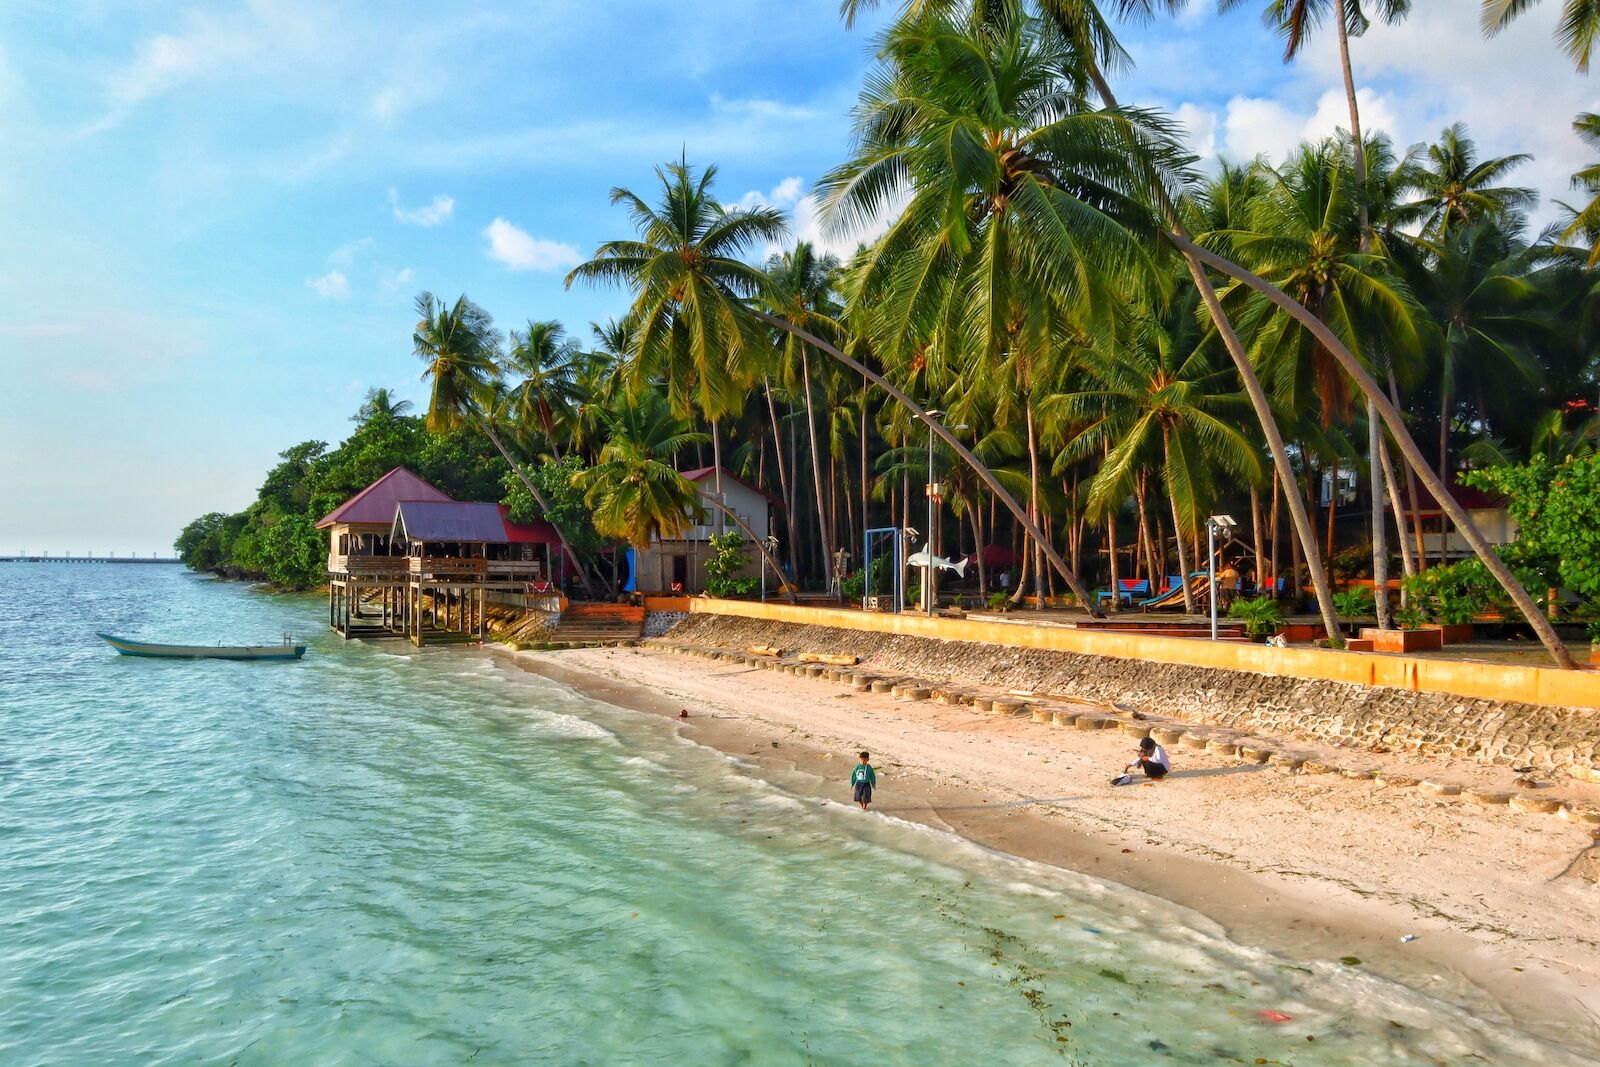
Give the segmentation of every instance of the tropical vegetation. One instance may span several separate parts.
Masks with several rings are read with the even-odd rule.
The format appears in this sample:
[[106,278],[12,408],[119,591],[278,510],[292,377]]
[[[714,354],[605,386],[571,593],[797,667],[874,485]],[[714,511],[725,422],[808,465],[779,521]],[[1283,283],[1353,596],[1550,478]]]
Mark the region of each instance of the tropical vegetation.
[[[879,233],[842,260],[790,235],[781,212],[719,201],[716,166],[669,161],[645,184],[612,189],[619,227],[566,282],[609,287],[626,301],[617,319],[580,333],[542,316],[503,336],[472,300],[419,296],[413,342],[429,391],[423,417],[383,390],[369,395],[351,438],[332,451],[317,441],[288,450],[246,513],[197,519],[178,542],[192,565],[293,584],[316,579],[311,522],[382,460],[406,463],[457,497],[503,500],[558,527],[580,581],[604,582],[603,550],[670,537],[703,520],[719,532],[719,592],[747,592],[733,561],[742,552],[803,589],[865,591],[859,555],[867,529],[895,528],[944,557],[971,556],[971,602],[1100,605],[1095,593],[1128,578],[1157,585],[1206,566],[1208,516],[1241,515],[1227,552],[1251,586],[1319,613],[1332,636],[1358,600],[1334,594],[1335,581],[1403,574],[1403,619],[1461,613],[1462,598],[1530,627],[1563,666],[1571,662],[1549,623],[1599,597],[1590,556],[1599,363],[1600,162],[1573,178],[1593,200],[1542,232],[1527,223],[1537,197],[1515,181],[1527,155],[1484,155],[1462,122],[1405,151],[1362,129],[1349,51],[1371,25],[1405,18],[1405,0],[1265,5],[1292,61],[1324,25],[1338,51],[1350,122],[1338,135],[1289,154],[1199,168],[1167,115],[1119,102],[1109,79],[1129,63],[1107,18],[1087,0],[907,1],[882,38],[853,114],[853,147],[817,186],[830,238]],[[760,540],[722,500],[724,470],[774,494],[776,545]],[[1460,501],[1465,485],[1508,498],[1523,538],[1496,552]],[[1594,12],[1571,5],[1562,44],[1586,64]],[[1498,28],[1527,6],[1485,2],[1485,26]],[[1600,148],[1600,118],[1581,115],[1574,128]],[[712,466],[713,490],[701,494],[683,472]],[[925,526],[928,470],[939,491],[933,530]],[[1360,601],[1389,626],[1390,597]],[[1136,2],[1118,14],[1155,14]]]

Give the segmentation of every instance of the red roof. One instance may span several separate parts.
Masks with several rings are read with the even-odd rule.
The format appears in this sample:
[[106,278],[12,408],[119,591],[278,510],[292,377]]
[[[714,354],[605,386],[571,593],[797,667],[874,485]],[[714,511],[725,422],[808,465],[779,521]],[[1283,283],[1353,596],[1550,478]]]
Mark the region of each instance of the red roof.
[[[1489,493],[1470,486],[1455,485],[1449,487],[1450,494],[1461,507],[1470,511],[1499,509],[1506,506],[1506,497]],[[1442,513],[1438,501],[1426,487],[1419,484],[1417,488],[1418,514],[1424,516],[1435,516]],[[1403,506],[1410,510],[1411,498],[1403,482],[1398,488]]]
[[556,545],[560,543],[559,535],[553,525],[541,519],[536,519],[524,524],[513,523],[509,518],[509,507],[502,504],[499,508],[506,535],[506,540],[511,543],[539,543]]
[[[725,468],[722,468],[722,477],[726,480],[730,480],[765,497],[771,502],[777,503],[777,497],[773,494],[744,480]],[[708,466],[683,472],[683,476],[690,481],[697,483],[714,475],[717,468],[713,466]]]
[[451,500],[448,496],[403,467],[397,467],[349,499],[316,524],[318,529],[326,528],[337,523],[365,523],[389,525],[394,520],[397,505],[402,501],[426,501],[441,502]]

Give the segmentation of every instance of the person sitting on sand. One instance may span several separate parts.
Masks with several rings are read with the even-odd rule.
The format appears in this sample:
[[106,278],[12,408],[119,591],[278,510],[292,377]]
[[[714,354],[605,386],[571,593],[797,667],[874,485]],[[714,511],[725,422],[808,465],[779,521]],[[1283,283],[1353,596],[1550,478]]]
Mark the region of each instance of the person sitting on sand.
[[1170,759],[1165,750],[1150,737],[1145,737],[1140,742],[1136,760],[1125,767],[1122,776],[1115,780],[1112,784],[1131,784],[1133,771],[1142,770],[1146,777],[1158,780],[1171,771]]
[[854,789],[854,799],[864,811],[868,810],[876,782],[875,769],[869,764],[870,753],[862,750],[859,754],[859,764],[852,769],[850,781]]

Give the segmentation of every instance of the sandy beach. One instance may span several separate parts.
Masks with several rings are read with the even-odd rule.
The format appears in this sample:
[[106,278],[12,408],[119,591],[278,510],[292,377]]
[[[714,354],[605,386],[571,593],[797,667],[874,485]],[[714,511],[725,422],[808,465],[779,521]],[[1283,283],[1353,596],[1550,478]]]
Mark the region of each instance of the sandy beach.
[[[1170,900],[1217,922],[1232,938],[1302,962],[1356,957],[1372,972],[1465,1006],[1482,1018],[1502,1018],[1586,1054],[1600,1056],[1600,851],[1595,828],[1551,815],[1525,814],[1434,797],[1414,788],[1300,773],[1196,751],[1172,751],[1175,772],[1161,784],[1111,788],[1107,780],[1128,760],[1134,742],[1115,731],[1079,731],[883,694],[853,692],[848,685],[640,648],[504,653],[509,660],[619,706],[675,717],[685,707],[682,734],[763,768],[801,773],[816,793],[848,802],[846,780],[855,749],[870,748],[881,781],[875,812],[941,827],[987,847],[1085,873]],[[1410,765],[1407,770],[1505,786],[1510,775],[1484,768]]]

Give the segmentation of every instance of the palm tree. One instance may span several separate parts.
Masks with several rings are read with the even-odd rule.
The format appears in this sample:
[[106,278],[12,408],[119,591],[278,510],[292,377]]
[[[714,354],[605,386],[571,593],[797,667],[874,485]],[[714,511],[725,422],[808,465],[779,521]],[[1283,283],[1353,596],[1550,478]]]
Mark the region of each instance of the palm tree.
[[[1571,211],[1571,220],[1560,236],[1562,240],[1580,236],[1588,246],[1588,266],[1593,267],[1600,262],[1600,164],[1592,164],[1573,175],[1571,182],[1573,188],[1582,190],[1590,196],[1589,202],[1581,207]],[[1575,133],[1590,149],[1600,149],[1600,114],[1587,112],[1579,114],[1571,125]]]
[[554,526],[565,554],[573,561],[578,578],[586,592],[591,589],[586,572],[539,489],[505,447],[494,427],[495,388],[499,383],[499,337],[488,312],[462,295],[453,305],[446,305],[425,291],[416,298],[415,306],[419,319],[413,333],[414,354],[428,364],[421,378],[432,383],[425,427],[432,433],[444,433],[472,423],[482,429]]
[[692,430],[689,422],[674,415],[667,400],[654,390],[645,390],[622,400],[604,414],[609,435],[595,465],[575,474],[572,484],[583,492],[597,532],[641,548],[652,542],[679,539],[687,528],[704,520],[705,513],[698,488],[676,469],[673,462],[680,449],[704,443],[708,435]]
[[1536,204],[1538,195],[1531,188],[1497,185],[1512,171],[1533,157],[1520,153],[1479,161],[1475,142],[1468,135],[1464,124],[1458,122],[1442,130],[1438,142],[1426,146],[1424,162],[1419,160],[1407,173],[1414,200],[1393,212],[1395,224],[1421,223],[1422,237],[1436,240],[1452,227],[1469,225],[1478,221],[1506,222],[1515,213]]
[[521,426],[539,428],[549,444],[555,459],[560,460],[561,451],[558,439],[558,425],[580,399],[578,377],[583,364],[583,356],[576,341],[567,338],[559,321],[528,322],[526,331],[511,330],[503,371],[516,379],[508,394],[509,411]]
[[413,408],[412,402],[404,399],[396,399],[387,387],[375,387],[368,390],[361,406],[350,421],[363,424],[378,416],[397,418],[403,416]]
[[[789,321],[824,336],[836,337],[841,333],[831,292],[831,277],[839,267],[838,260],[831,255],[818,256],[810,242],[799,242],[793,250],[769,257],[766,267],[774,312]],[[829,589],[843,575],[833,575],[834,549],[831,524],[826,513],[821,451],[819,447],[813,397],[812,372],[809,358],[811,347],[791,333],[784,332],[782,346],[783,363],[794,386],[803,392],[824,572],[830,576]]]
[[[885,235],[861,259],[853,298],[867,315],[874,342],[888,362],[903,365],[925,360],[936,333],[948,359],[978,375],[994,375],[1046,342],[1040,321],[1088,318],[1111,306],[1113,280],[1149,267],[1136,235],[1149,221],[1132,189],[1144,176],[1129,170],[1126,116],[1110,117],[1089,108],[1071,84],[1077,58],[1066,42],[1014,11],[972,28],[935,13],[907,19],[888,34],[883,50],[885,70],[870,80],[856,111],[857,150],[853,159],[824,177],[827,213],[838,225],[853,226],[903,207]],[[1090,603],[1087,593],[1029,516],[1017,516],[1082,603]],[[1142,119],[1131,124],[1135,134],[1152,134]]]
[[1088,363],[1089,387],[1054,400],[1082,424],[1065,451],[1068,457],[1106,456],[1090,484],[1087,502],[1091,510],[1105,515],[1135,493],[1143,468],[1154,467],[1169,500],[1187,611],[1193,613],[1196,605],[1186,580],[1190,570],[1183,531],[1196,528],[1220,495],[1216,475],[1220,470],[1249,485],[1259,485],[1265,474],[1256,444],[1238,428],[1249,416],[1249,400],[1228,381],[1232,376],[1217,367],[1196,321],[1197,293],[1165,302],[1158,314],[1144,314],[1104,341]]
[[711,190],[717,169],[712,165],[698,174],[683,160],[656,169],[661,188],[656,208],[628,189],[612,188],[611,203],[625,205],[637,231],[637,239],[605,242],[589,260],[567,274],[567,287],[577,280],[623,284],[634,290],[634,302],[628,314],[634,325],[628,364],[629,385],[635,392],[658,379],[666,382],[668,399],[681,417],[696,409],[711,422],[719,526],[729,511],[724,502],[718,420],[742,406],[768,346],[765,333],[749,314],[744,301],[764,293],[767,281],[761,270],[738,257],[746,251],[780,239],[787,232],[782,213],[770,208],[730,209],[716,201]]
[[[1587,0],[1562,0],[1561,15],[1555,33],[1557,41],[1574,62],[1579,73],[1587,73],[1590,59],[1595,42],[1600,36],[1600,8]],[[1482,0],[1480,24],[1485,36],[1494,36],[1503,30],[1514,20],[1533,6],[1536,0]]]
[[1512,378],[1536,385],[1541,372],[1529,346],[1547,330],[1534,308],[1537,289],[1529,274],[1533,252],[1515,247],[1503,230],[1491,220],[1447,231],[1440,240],[1426,244],[1427,258],[1406,259],[1415,293],[1439,328],[1432,338],[1439,365],[1439,439],[1438,468],[1441,479],[1450,482],[1449,443],[1462,383],[1475,383],[1476,412],[1484,433],[1489,432],[1484,384]]

